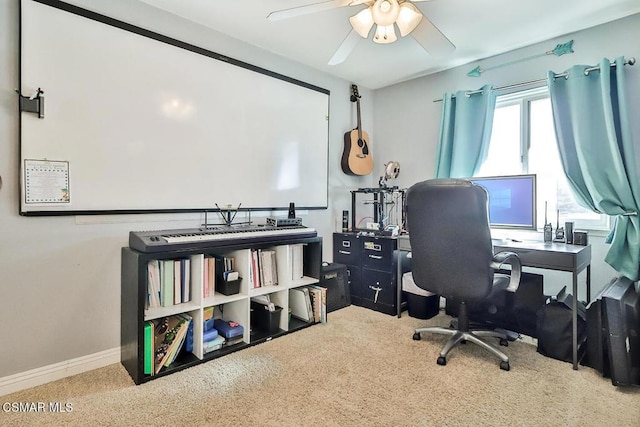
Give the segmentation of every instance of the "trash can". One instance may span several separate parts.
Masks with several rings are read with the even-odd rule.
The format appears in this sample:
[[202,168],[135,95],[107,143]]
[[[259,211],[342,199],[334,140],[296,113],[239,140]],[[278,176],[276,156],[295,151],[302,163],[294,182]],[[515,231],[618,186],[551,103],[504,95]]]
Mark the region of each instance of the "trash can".
[[439,311],[439,295],[433,293],[425,290],[417,286],[415,283],[411,272],[403,273],[402,282],[402,289],[407,295],[408,314],[412,317],[420,319],[428,319],[437,315]]

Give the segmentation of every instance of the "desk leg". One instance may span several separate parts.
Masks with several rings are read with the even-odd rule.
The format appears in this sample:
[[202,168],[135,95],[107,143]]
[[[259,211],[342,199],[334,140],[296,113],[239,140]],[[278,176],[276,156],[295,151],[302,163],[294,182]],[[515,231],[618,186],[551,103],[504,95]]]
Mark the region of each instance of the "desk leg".
[[397,316],[399,318],[401,317],[402,307],[401,308],[402,294],[402,250],[396,250],[397,257],[396,262],[397,260],[397,270],[396,274],[397,274],[396,280],[397,294],[396,298]]
[[573,367],[574,371],[578,369],[578,341],[577,318],[578,310],[577,312],[578,302],[577,294],[578,290],[578,274],[574,270],[573,275],[573,294],[572,299],[573,303],[572,316],[572,331]]
[[586,272],[586,294],[587,298],[586,302],[588,305],[591,301],[591,270],[590,263],[587,267]]

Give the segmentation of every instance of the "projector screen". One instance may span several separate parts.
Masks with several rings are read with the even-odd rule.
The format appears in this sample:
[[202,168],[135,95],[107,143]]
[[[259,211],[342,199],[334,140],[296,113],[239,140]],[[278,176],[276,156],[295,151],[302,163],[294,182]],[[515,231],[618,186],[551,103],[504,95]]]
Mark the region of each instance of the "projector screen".
[[[41,118],[34,112],[23,111],[20,115],[21,141],[21,215],[38,215],[196,211],[231,205],[253,210],[288,208],[290,202],[303,209],[320,209],[328,206],[328,128],[329,91],[252,65],[55,0],[21,0],[20,90],[23,96],[41,100]],[[42,97],[34,96],[39,87],[43,92]]]

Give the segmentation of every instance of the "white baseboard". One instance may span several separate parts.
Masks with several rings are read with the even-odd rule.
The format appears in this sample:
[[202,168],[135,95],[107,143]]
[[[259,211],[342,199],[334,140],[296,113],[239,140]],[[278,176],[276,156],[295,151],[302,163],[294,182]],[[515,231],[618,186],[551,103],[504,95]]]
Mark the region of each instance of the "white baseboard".
[[0,379],[0,396],[1,396],[44,384],[67,377],[103,367],[120,362],[121,349],[118,347],[112,349],[42,367],[1,378]]

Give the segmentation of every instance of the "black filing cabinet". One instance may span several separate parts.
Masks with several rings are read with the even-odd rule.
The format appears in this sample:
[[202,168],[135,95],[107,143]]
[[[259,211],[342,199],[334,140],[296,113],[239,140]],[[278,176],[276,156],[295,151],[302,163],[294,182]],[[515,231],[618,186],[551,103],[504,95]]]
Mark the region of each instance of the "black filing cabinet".
[[396,259],[395,255],[396,239],[388,236],[369,236],[352,233],[334,233],[333,240],[334,262],[347,265],[352,304],[362,306],[388,314],[395,315],[397,311],[397,296]]
[[333,240],[333,261],[347,266],[348,283],[351,299],[351,303],[357,305],[362,305],[361,280],[361,249],[362,243],[359,235],[348,233],[334,233]]

